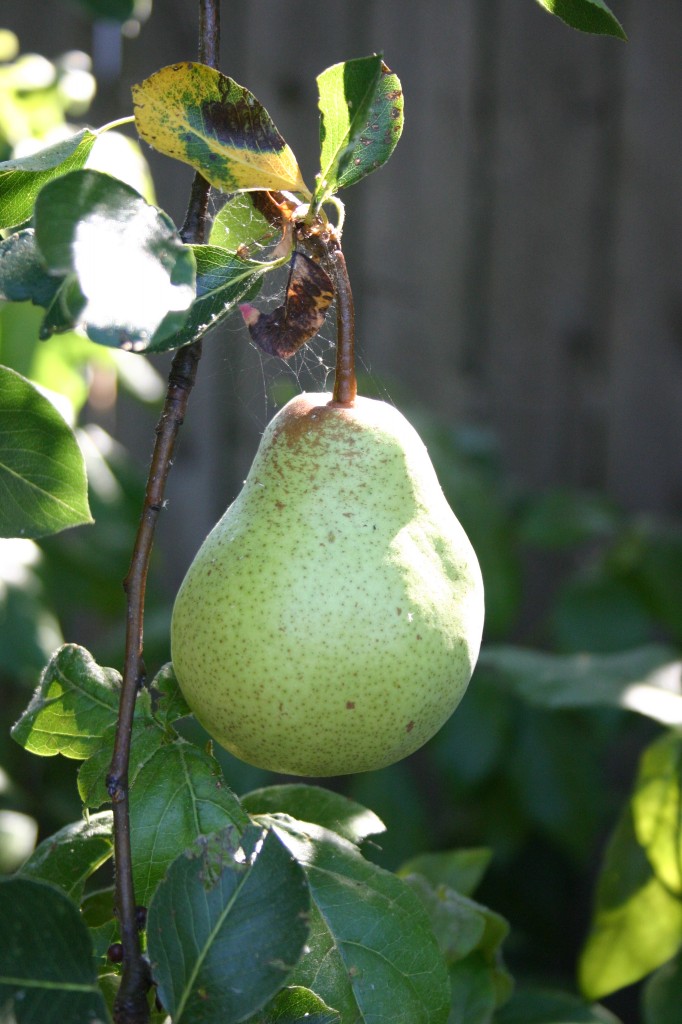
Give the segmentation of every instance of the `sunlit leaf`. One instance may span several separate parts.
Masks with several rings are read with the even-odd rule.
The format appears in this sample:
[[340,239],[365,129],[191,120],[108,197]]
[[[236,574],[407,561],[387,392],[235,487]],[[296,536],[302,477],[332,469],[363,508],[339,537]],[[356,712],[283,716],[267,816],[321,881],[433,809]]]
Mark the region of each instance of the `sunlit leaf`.
[[580,959],[579,974],[581,988],[588,999],[598,999],[638,981],[671,958],[682,944],[682,900],[671,893],[656,876],[646,854],[636,839],[631,809],[628,805],[608,846],[598,883],[595,910],[591,930]]
[[15,1024],[64,1024],[68,1021],[106,1022],[109,1018],[98,986],[91,941],[77,907],[64,893],[50,885],[24,877],[14,877],[0,881],[0,1012],[3,1020]]
[[103,735],[116,719],[119,701],[120,675],[113,669],[100,667],[84,648],[68,643],[58,650],[47,665],[30,703],[11,731],[13,738],[32,753],[48,756],[60,753],[73,759],[85,759],[100,747]]
[[545,9],[558,17],[571,27],[590,33],[610,35],[625,40],[626,36],[622,27],[607,5],[601,0],[537,0]]
[[69,172],[83,167],[98,136],[88,129],[83,129],[74,135],[31,155],[0,163],[0,228],[19,225],[29,219],[38,193],[46,183]]
[[[76,284],[81,301],[67,301],[70,315],[85,325],[89,337],[98,343],[140,351],[157,349],[181,328],[186,318],[186,310],[195,297],[195,261],[190,247],[183,245],[171,220],[161,211],[149,205],[134,189],[112,177],[95,171],[84,170],[73,172],[45,186],[38,197],[35,210],[36,241],[49,272],[66,277],[65,285]],[[55,329],[68,327],[68,316],[65,323],[56,322]]]
[[113,854],[112,813],[107,811],[65,826],[53,835],[42,841],[21,868],[21,876],[52,883],[62,889],[76,901],[81,898],[86,880]]
[[197,297],[189,308],[185,323],[177,333],[167,338],[162,345],[154,346],[156,351],[166,348],[176,348],[202,336],[232,311],[241,299],[255,296],[260,288],[262,278],[270,269],[267,264],[243,260],[219,247],[210,245],[192,246],[197,268]]
[[252,193],[237,193],[230,197],[213,220],[208,241],[210,245],[223,247],[233,254],[243,246],[249,248],[255,245],[262,246],[273,240],[277,234],[274,228],[267,219],[254,205]]
[[306,914],[310,900],[303,872],[274,833],[250,825],[240,838],[230,830],[205,839],[171,865],[149,907],[147,936],[149,953],[160,999],[177,1024],[237,1024],[264,1005],[285,983],[303,949],[308,930]]
[[296,819],[313,823],[328,829],[357,844],[369,836],[385,832],[385,826],[375,813],[343,795],[319,786],[300,784],[283,784],[257,789],[242,797],[242,805],[251,814],[285,813]]
[[638,841],[644,849],[657,876],[671,891],[682,897],[682,736],[676,732],[669,732],[649,746],[642,755],[632,801],[632,810],[635,830]]
[[73,432],[53,405],[25,378],[11,369],[0,367],[0,536],[32,538],[42,537],[76,525],[92,522],[87,497],[87,485],[84,460]]
[[317,77],[320,113],[321,169],[313,202],[318,203],[342,188],[351,186],[386,162],[397,145],[403,129],[403,96],[400,81],[378,56],[353,60],[332,66]]
[[312,991],[300,986],[289,986],[282,991],[255,1017],[249,1019],[248,1024],[341,1024],[340,1014],[329,1007]]
[[141,137],[160,152],[191,165],[216,187],[228,192],[253,189],[286,190],[309,195],[294,156],[265,109],[249,91],[216,70],[202,64],[187,62],[163,68],[133,88],[136,125]]

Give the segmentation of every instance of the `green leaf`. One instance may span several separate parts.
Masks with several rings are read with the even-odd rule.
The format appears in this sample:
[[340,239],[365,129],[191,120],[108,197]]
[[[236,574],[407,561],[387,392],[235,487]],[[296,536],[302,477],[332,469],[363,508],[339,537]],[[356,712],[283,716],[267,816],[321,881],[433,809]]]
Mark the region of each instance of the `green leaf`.
[[178,347],[202,336],[233,310],[238,302],[245,297],[252,297],[259,290],[262,277],[268,271],[279,265],[279,261],[272,265],[243,260],[221,248],[209,245],[201,246],[191,246],[196,260],[197,274],[197,297],[189,309],[186,321],[180,330],[167,338],[163,344],[154,347],[155,351]]
[[283,813],[300,820],[316,824],[332,831],[354,844],[358,844],[368,837],[386,831],[383,822],[370,810],[343,795],[318,786],[302,784],[283,784],[255,790],[242,797],[242,806],[251,814],[272,814]]
[[382,61],[379,55],[339,63],[327,69],[317,77],[321,118],[320,126],[321,168],[312,204],[318,206],[340,189],[354,184],[386,162],[397,145],[403,126],[403,95],[399,80]]
[[77,901],[81,900],[86,880],[113,855],[112,820],[111,812],[106,811],[83,820],[69,824],[39,844],[20,870],[21,876],[51,883],[65,891],[67,895]]
[[473,848],[430,853],[423,853],[412,858],[401,866],[397,872],[401,878],[413,874],[420,874],[434,887],[444,885],[464,896],[471,896],[480,883],[492,859],[492,850],[485,848]]
[[213,221],[208,241],[210,245],[224,248],[234,254],[241,246],[263,246],[273,241],[277,234],[276,230],[263,214],[254,205],[252,194],[245,192],[230,196]]
[[61,285],[61,280],[49,275],[35,242],[35,234],[33,229],[26,229],[12,235],[0,242],[0,299],[19,302],[29,300],[37,305],[47,307],[51,305]]
[[113,669],[99,667],[86,649],[67,643],[56,652],[46,667],[30,703],[12,730],[12,737],[29,751],[42,756],[51,756],[60,753],[69,758],[86,759],[99,748],[106,731],[117,718],[121,675]]
[[137,770],[130,794],[130,823],[136,897],[143,905],[147,904],[170,864],[202,835],[207,835],[233,825],[240,830],[247,826],[249,819],[225,781],[217,761],[207,753],[179,738],[158,748],[148,760]]
[[53,179],[83,167],[97,138],[97,134],[87,129],[83,129],[74,135],[29,156],[0,163],[0,229],[21,224],[30,218],[36,198],[43,186]]
[[312,898],[310,950],[296,968],[291,982],[309,987],[340,1012],[342,1019],[357,1022],[387,1020],[394,1024],[444,1024],[448,1016],[449,986],[446,968],[426,914],[413,890],[396,876],[363,859],[356,847],[336,834],[316,825],[299,822],[284,815],[262,819],[271,825],[306,872]]
[[682,663],[673,660],[674,653],[666,648],[652,645],[612,655],[558,655],[501,645],[490,645],[482,650],[478,665],[494,673],[494,682],[511,690],[530,703],[551,709],[599,706],[618,707],[635,711],[666,725],[682,725]]
[[190,247],[183,245],[170,218],[163,212],[151,206],[131,186],[98,171],[83,170],[73,172],[45,186],[36,201],[35,214],[36,241],[50,272],[76,282],[82,302],[68,302],[70,312],[85,324],[88,336],[97,343],[139,351],[158,351],[184,324],[187,309],[195,297],[195,261]]
[[154,699],[153,715],[158,722],[165,726],[169,726],[176,721],[192,713],[181,691],[171,663],[169,662],[160,669],[152,681],[150,688]]
[[595,912],[590,933],[580,959],[579,974],[581,989],[589,999],[597,999],[636,982],[671,958],[682,945],[682,901],[669,892],[654,873],[645,852],[637,842],[631,808],[628,804],[607,849],[597,887]]
[[202,64],[187,62],[163,68],[132,89],[137,130],[143,139],[160,152],[191,165],[216,187],[227,192],[256,189],[287,190],[309,195],[293,153],[278,131],[267,112],[251,92],[216,70]]
[[[112,724],[103,735],[101,745],[81,766],[78,773],[78,791],[85,807],[95,809],[110,801],[110,797],[106,785],[106,779],[111,761],[116,730],[116,725]],[[168,735],[159,725],[145,716],[139,715],[136,709],[131,740],[129,772],[129,783],[132,788],[138,775],[164,743],[168,742]]]
[[495,983],[488,964],[480,953],[475,952],[451,966],[449,971],[451,987],[451,1006],[448,1024],[492,1024],[496,1001]]
[[656,874],[666,887],[676,894],[682,897],[682,735],[670,731],[655,742],[643,753],[632,799],[632,809],[635,832],[638,841],[645,851]]
[[88,893],[82,900],[80,906],[82,918],[88,927],[93,946],[95,957],[104,958],[111,944],[120,940],[120,935],[118,919],[115,915],[115,895],[114,886]]
[[92,522],[87,497],[87,484],[84,460],[72,430],[52,404],[28,380],[9,368],[0,366],[0,537],[38,538],[74,526]]
[[313,992],[301,986],[289,986],[277,995],[256,1017],[251,1019],[247,1024],[341,1024],[341,1019],[339,1014],[328,1006]]
[[625,40],[627,38],[622,27],[607,5],[601,0],[537,0],[546,10],[557,16],[569,26],[589,33],[610,35]]
[[0,1011],[4,1020],[19,1024],[62,1024],[66,1021],[108,1021],[109,1017],[98,986],[90,938],[76,906],[65,894],[49,885],[20,876],[0,881]]
[[286,982],[303,949],[308,929],[306,917],[310,901],[303,872],[274,833],[250,825],[239,840],[232,830],[202,840],[195,849],[175,860],[150,904],[147,931],[148,948],[160,999],[176,1024],[235,1024],[262,1007]]
[[568,993],[538,989],[523,989],[516,992],[511,999],[494,1017],[495,1024],[620,1024],[617,1018],[603,1007],[596,1005],[588,1006],[582,1000]]
[[642,1004],[644,1024],[679,1024],[680,1006],[682,1006],[682,953],[659,969],[647,982],[643,991]]

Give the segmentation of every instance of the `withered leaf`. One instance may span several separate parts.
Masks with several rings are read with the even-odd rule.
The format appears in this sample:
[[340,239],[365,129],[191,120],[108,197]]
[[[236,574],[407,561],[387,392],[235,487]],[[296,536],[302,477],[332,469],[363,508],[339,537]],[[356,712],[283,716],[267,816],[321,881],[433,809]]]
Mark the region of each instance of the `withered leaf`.
[[324,322],[326,312],[334,297],[333,283],[320,265],[303,253],[296,251],[292,257],[284,304],[266,314],[249,304],[241,304],[240,309],[253,341],[266,353],[285,359],[289,358],[318,333]]

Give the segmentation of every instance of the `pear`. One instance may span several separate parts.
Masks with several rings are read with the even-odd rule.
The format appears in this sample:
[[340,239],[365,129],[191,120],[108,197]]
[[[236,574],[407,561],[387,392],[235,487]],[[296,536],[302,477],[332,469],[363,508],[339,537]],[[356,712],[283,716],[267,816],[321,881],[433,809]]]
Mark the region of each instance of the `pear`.
[[215,740],[245,762],[281,773],[320,777],[367,771],[387,766],[417,750],[442,726],[464,695],[479,651],[484,611],[482,578],[474,550],[442,492],[424,444],[408,421],[388,403],[359,397],[351,408],[334,404],[328,394],[300,394],[281,409],[268,425],[241,493],[204,541],[178,592],[172,618],[172,658],[179,685],[195,715]]

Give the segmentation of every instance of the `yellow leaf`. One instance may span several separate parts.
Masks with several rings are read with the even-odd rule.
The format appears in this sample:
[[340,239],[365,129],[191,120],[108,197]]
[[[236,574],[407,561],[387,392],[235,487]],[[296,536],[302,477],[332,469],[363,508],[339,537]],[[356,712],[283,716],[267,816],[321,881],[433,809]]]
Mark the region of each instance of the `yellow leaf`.
[[187,62],[163,68],[132,89],[137,130],[142,139],[164,154],[191,165],[216,187],[229,192],[262,189],[277,191],[286,190],[310,196],[293,153],[280,134],[265,109],[247,89],[210,67],[198,63]]

